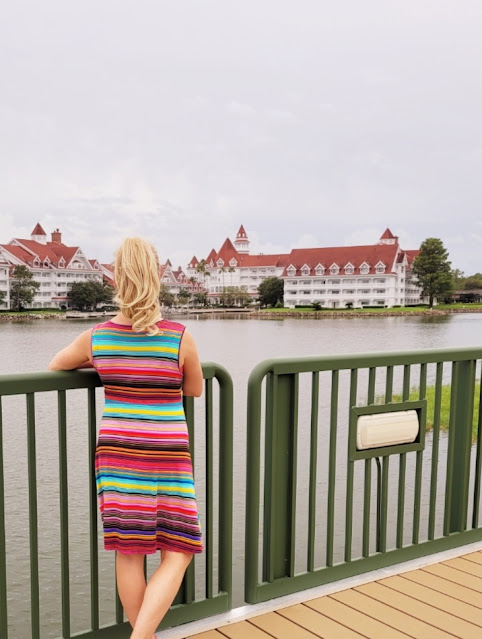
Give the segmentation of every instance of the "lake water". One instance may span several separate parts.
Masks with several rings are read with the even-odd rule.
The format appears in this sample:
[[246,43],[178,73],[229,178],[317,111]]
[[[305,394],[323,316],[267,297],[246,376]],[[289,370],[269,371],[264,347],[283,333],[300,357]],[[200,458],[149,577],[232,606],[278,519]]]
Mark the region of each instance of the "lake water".
[[[482,336],[482,313],[432,317],[393,317],[313,320],[301,319],[182,319],[197,342],[201,360],[217,362],[227,368],[233,378],[235,391],[234,422],[235,461],[234,466],[234,605],[241,605],[244,561],[245,469],[246,439],[245,435],[246,387],[249,374],[256,364],[265,358],[323,355],[362,352],[413,350],[432,348],[479,346]],[[25,418],[25,403],[18,398],[4,398],[3,403],[6,498],[7,560],[9,595],[9,615],[13,639],[29,636],[28,511]],[[52,503],[51,494],[58,494],[58,455],[55,393],[39,396],[36,404],[40,566],[43,637],[59,637],[60,601],[59,576],[60,572],[58,502]],[[83,629],[89,614],[88,547],[88,522],[86,506],[88,502],[85,390],[69,392],[68,417],[69,502],[72,621],[72,633]],[[0,323],[0,374],[40,371],[45,370],[52,355],[68,343],[80,332],[97,322],[42,320],[28,323]],[[114,577],[111,553],[100,553],[100,593],[110,593]],[[202,519],[204,478],[202,464],[204,450],[202,441],[196,447],[196,479]],[[337,492],[337,521],[343,518],[345,464],[341,463],[336,472],[340,488]],[[101,599],[101,623],[108,623],[112,618],[114,605],[110,594]],[[298,508],[302,515],[307,508],[306,492],[303,488],[307,470],[302,468],[298,480],[300,488]],[[320,470],[326,460],[327,433],[320,433]],[[335,556],[341,560],[343,532],[340,524],[340,534],[335,540]],[[299,447],[299,459],[308,452],[309,438],[303,437]],[[324,498],[326,483],[325,473],[318,483],[320,499]],[[446,453],[446,439],[443,435],[440,444],[441,456]],[[397,479],[397,468],[395,464],[390,469],[391,480]],[[327,522],[321,517],[316,527],[321,532]],[[198,577],[203,575],[203,559],[199,558]],[[422,498],[425,507],[429,501],[425,489]],[[410,461],[407,466],[407,477],[411,470]],[[360,542],[355,533],[354,544]],[[320,542],[319,555],[324,550]],[[443,491],[443,476],[440,485]]]

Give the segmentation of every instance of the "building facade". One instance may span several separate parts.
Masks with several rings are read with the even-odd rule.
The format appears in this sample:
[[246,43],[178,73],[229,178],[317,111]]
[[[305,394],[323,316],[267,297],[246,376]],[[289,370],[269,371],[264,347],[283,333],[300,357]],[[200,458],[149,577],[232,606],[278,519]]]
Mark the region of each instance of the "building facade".
[[323,308],[390,307],[421,303],[421,291],[414,281],[411,268],[418,251],[414,250],[406,251],[401,248],[397,237],[387,229],[376,244],[363,246],[295,249],[286,254],[264,255],[250,255],[249,250],[249,239],[243,226],[241,226],[233,243],[228,237],[218,251],[212,249],[206,259],[200,261],[194,256],[186,269],[188,274],[202,282],[212,303],[220,302],[223,289],[228,286],[244,288],[254,300],[258,296],[258,285],[268,277],[281,277],[284,281],[284,305],[291,308],[296,306],[318,304]]
[[7,244],[0,244],[0,290],[6,290],[7,294],[3,304],[3,308],[10,308],[10,280],[13,269],[18,265],[27,266],[31,272],[34,279],[40,286],[32,302],[28,307],[33,309],[46,308],[68,308],[69,302],[67,294],[72,283],[90,280],[102,282],[104,278],[104,270],[97,260],[89,260],[79,247],[71,247],[62,243],[62,237],[58,228],[51,235],[51,241],[47,241],[47,235],[38,222],[29,239],[14,238]]

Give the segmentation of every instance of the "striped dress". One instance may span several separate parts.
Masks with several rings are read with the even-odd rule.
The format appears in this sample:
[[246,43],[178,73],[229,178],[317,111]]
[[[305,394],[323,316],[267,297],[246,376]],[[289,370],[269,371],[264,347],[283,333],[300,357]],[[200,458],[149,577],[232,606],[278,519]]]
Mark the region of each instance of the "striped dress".
[[188,435],[182,401],[182,371],[179,366],[179,352],[184,326],[180,324],[163,320],[157,324],[162,331],[156,336],[134,332],[131,327],[109,321],[92,328],[92,361],[105,387],[105,406],[99,432],[95,462],[100,511],[103,523],[105,549],[128,553],[150,554],[162,549],[191,553],[202,552],[202,539],[195,495]]

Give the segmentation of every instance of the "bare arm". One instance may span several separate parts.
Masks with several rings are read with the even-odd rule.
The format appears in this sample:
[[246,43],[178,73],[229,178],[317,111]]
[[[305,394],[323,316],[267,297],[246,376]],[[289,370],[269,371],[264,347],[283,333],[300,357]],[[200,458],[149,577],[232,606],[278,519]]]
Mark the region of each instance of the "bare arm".
[[70,344],[55,355],[49,364],[48,370],[69,370],[81,368],[92,367],[91,356],[91,328],[82,333]]
[[194,340],[189,332],[185,330],[182,338],[179,357],[179,363],[183,370],[183,395],[199,397],[202,393],[203,389],[203,375],[196,346]]

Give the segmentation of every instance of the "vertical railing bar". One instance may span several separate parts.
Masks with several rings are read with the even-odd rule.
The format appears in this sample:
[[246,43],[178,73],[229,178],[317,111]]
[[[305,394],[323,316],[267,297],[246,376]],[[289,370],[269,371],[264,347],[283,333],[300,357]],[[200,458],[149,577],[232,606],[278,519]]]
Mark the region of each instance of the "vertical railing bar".
[[29,514],[30,544],[30,570],[31,592],[31,623],[32,639],[39,639],[40,635],[39,585],[38,544],[38,516],[37,493],[36,452],[35,411],[35,402],[34,393],[26,393],[27,425],[28,465]]
[[392,401],[393,391],[393,387],[394,367],[392,366],[386,366],[386,376],[385,399],[385,403],[388,403]]
[[266,384],[266,414],[265,437],[265,468],[264,491],[264,518],[263,541],[263,566],[264,580],[270,583],[274,582],[274,572],[275,540],[276,532],[275,509],[273,501],[273,496],[276,477],[276,457],[275,452],[277,449],[276,416],[277,412],[277,376],[271,373],[267,375]]
[[409,364],[405,365],[404,364],[403,385],[403,401],[405,401],[409,400],[410,394],[410,384],[411,372],[411,368]]
[[0,395],[0,613],[0,636],[4,639],[8,639],[7,590],[6,563],[6,540],[5,517],[5,501],[4,478],[3,440],[3,424],[2,399]]
[[376,368],[372,366],[369,370],[368,390],[367,399],[367,405],[371,405],[375,403],[375,395],[376,373]]
[[[189,438],[190,454],[193,467],[193,473],[195,474],[194,464],[195,460],[195,452],[194,429],[195,424],[194,405],[194,397],[185,396],[183,398],[183,402]],[[183,585],[184,585],[185,601],[188,604],[193,602],[195,597],[195,562],[193,559],[190,563],[185,574]]]
[[388,490],[389,468],[390,456],[383,456],[382,465],[381,508],[380,537],[380,549],[383,554],[387,549],[387,530]]
[[299,374],[294,374],[293,379],[293,396],[291,441],[292,449],[291,488],[290,502],[290,510],[292,515],[291,519],[290,542],[290,559],[288,567],[288,573],[290,577],[295,577],[296,549],[296,497],[297,475],[297,453],[298,431],[298,417],[299,395]]
[[307,571],[312,572],[315,567],[315,543],[316,509],[317,454],[318,442],[318,425],[319,403],[319,371],[312,372],[311,416],[310,449],[309,493],[308,532]]
[[213,380],[211,378],[206,380],[205,389],[206,439],[206,518],[207,522],[206,539],[206,598],[211,599],[214,594],[213,584],[214,550],[214,511],[213,488],[214,465],[213,460],[214,447],[213,442]]
[[371,496],[372,459],[368,457],[365,461],[364,493],[364,502],[363,525],[363,557],[369,557],[370,553],[370,518]]
[[436,368],[436,375],[434,401],[434,409],[432,435],[432,449],[431,478],[429,508],[428,540],[434,540],[435,532],[436,509],[437,495],[438,463],[439,457],[439,445],[440,423],[442,391],[443,371],[443,362],[438,362]]
[[406,468],[406,453],[399,454],[399,468],[398,491],[397,529],[396,534],[396,547],[399,549],[403,548],[404,525],[405,503],[405,490]]
[[70,582],[69,559],[69,538],[68,487],[67,438],[66,395],[65,390],[58,390],[58,430],[59,452],[59,486],[60,506],[61,578],[62,600],[62,638],[70,638]]
[[476,448],[476,461],[474,483],[474,499],[473,504],[472,527],[473,529],[478,528],[480,504],[481,484],[482,451],[482,369],[479,379],[479,394],[478,417],[477,439]]
[[327,530],[326,553],[326,562],[327,566],[333,566],[334,530],[335,498],[336,466],[337,428],[338,403],[339,385],[339,371],[332,371],[331,390],[330,429],[329,456],[328,483],[327,510]]
[[450,429],[455,430],[454,421],[457,412],[458,378],[457,371],[458,363],[452,363],[451,387],[450,402],[449,435],[448,443],[447,462],[446,480],[445,501],[444,523],[443,532],[444,536],[448,536],[450,532],[450,524],[452,501],[452,493],[453,473],[455,450],[454,438],[450,436]]
[[[421,508],[422,474],[423,470],[423,451],[418,451],[416,455],[415,481],[414,496],[413,530],[412,535],[412,544],[419,544]],[[422,400],[426,400],[427,376],[427,364],[423,362],[420,366],[419,399]]]
[[[88,388],[88,436],[89,448],[88,452],[89,460],[89,514],[90,528],[89,532],[90,558],[91,613],[91,626],[92,630],[99,630],[99,578],[97,528],[97,494],[95,464],[95,454],[97,437],[96,424],[96,415],[95,388]],[[116,618],[118,623],[117,605],[116,602]]]
[[[354,463],[350,458],[348,452],[347,473],[346,496],[345,527],[345,561],[350,563],[352,555],[352,540],[353,500]],[[349,408],[350,412],[352,407],[356,406],[357,400],[357,369],[351,369],[350,380],[350,404]]]
[[233,524],[232,520],[233,506],[233,384],[229,373],[220,369],[218,373],[219,391],[219,482],[219,580],[219,590],[228,594],[228,609],[231,609],[232,599],[232,566],[233,562],[232,549]]

